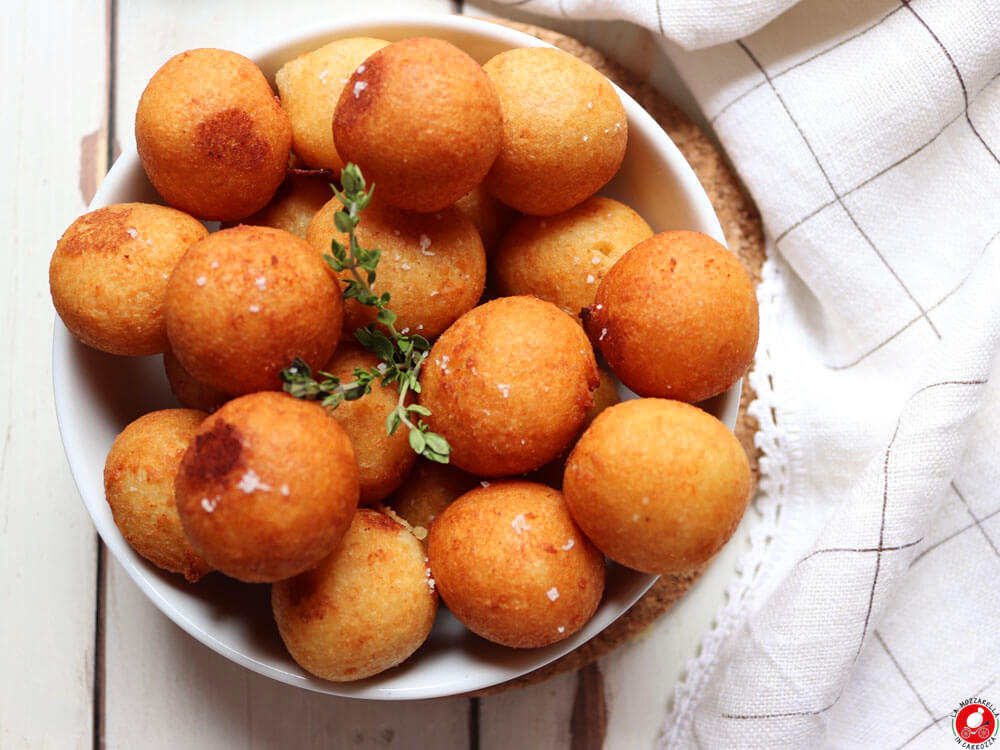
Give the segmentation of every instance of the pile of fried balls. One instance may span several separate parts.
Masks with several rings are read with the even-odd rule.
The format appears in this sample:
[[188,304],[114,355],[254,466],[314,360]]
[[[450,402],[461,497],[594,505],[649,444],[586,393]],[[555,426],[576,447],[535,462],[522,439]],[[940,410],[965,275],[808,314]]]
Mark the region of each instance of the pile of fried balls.
[[[626,114],[615,88],[595,69],[556,48],[511,49],[482,64],[442,39],[339,39],[285,63],[272,86],[253,61],[230,51],[197,48],[172,57],[150,79],[135,113],[140,163],[166,205],[123,203],[92,211],[75,220],[58,242],[49,267],[53,303],[66,328],[82,343],[117,356],[162,355],[168,381],[182,407],[147,413],[124,428],[109,451],[104,472],[106,498],[123,537],[142,557],[193,582],[214,570],[241,581],[271,583],[273,614],[290,655],[309,673],[334,682],[362,679],[398,665],[420,647],[431,630],[440,597],[460,622],[485,639],[519,649],[545,646],[573,635],[589,620],[603,598],[606,558],[647,574],[677,574],[704,564],[724,545],[744,513],[752,483],[747,458],[730,430],[695,404],[730,389],[749,369],[757,343],[758,318],[754,287],[735,255],[706,235],[684,230],[656,234],[632,207],[596,194],[619,170],[628,142]],[[397,406],[398,388],[376,382],[370,394],[332,409],[283,393],[279,372],[296,359],[349,381],[356,368],[378,367],[379,356],[358,345],[353,332],[374,322],[375,309],[343,296],[348,271],[336,272],[322,260],[334,240],[349,242],[333,220],[340,203],[329,186],[346,163],[356,163],[376,191],[356,230],[361,246],[381,248],[374,292],[389,292],[397,328],[432,341],[416,399],[431,412],[426,422],[452,446],[450,465],[417,458],[403,428],[388,436],[385,419]],[[641,397],[620,402],[613,376]]]

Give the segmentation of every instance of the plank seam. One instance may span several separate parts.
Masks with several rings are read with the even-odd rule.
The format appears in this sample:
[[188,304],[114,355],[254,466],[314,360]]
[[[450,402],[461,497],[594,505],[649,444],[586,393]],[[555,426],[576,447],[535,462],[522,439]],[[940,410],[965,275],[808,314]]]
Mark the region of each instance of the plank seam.
[[468,732],[469,746],[470,750],[480,750],[480,699],[476,697],[469,698],[469,719]]
[[[105,550],[100,537],[96,534],[97,555],[95,593],[94,664],[92,710],[92,750],[104,750],[106,744],[105,731],[106,685],[105,623],[107,591],[105,584],[105,576],[107,565]],[[105,0],[105,47],[106,51],[105,66],[106,93],[105,114],[106,151],[105,170],[109,170],[115,157],[115,103],[117,40],[117,0]]]

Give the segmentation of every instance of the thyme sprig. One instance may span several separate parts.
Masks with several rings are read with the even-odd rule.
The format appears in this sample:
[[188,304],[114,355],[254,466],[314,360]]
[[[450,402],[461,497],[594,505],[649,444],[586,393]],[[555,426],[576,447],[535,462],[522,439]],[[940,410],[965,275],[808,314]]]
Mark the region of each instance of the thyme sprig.
[[398,390],[397,404],[386,420],[386,433],[391,436],[403,424],[409,431],[409,444],[416,453],[435,462],[448,463],[451,449],[445,437],[431,431],[422,418],[432,413],[424,406],[406,401],[410,393],[420,394],[419,373],[430,352],[430,342],[421,335],[404,335],[395,328],[397,317],[389,308],[390,296],[388,291],[378,295],[373,291],[382,250],[361,248],[356,234],[361,212],[370,204],[375,185],[366,190],[365,180],[358,166],[349,162],[341,172],[341,189],[332,188],[344,208],[334,213],[336,229],[349,237],[346,247],[335,238],[331,241],[331,253],[323,256],[334,272],[350,272],[343,294],[345,298],[376,309],[376,322],[355,331],[355,336],[363,346],[376,354],[382,362],[370,369],[355,368],[352,381],[345,382],[331,373],[319,371],[320,380],[316,380],[307,364],[299,358],[281,372],[285,391],[297,398],[320,401],[323,406],[332,410],[344,402],[361,398],[369,392],[376,380],[384,387],[395,383]]

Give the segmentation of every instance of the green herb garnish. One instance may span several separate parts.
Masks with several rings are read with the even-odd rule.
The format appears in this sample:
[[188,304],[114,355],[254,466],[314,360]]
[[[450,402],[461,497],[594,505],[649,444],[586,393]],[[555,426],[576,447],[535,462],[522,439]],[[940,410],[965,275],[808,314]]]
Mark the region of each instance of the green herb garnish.
[[376,323],[357,329],[355,335],[361,345],[375,353],[382,362],[376,367],[368,369],[355,368],[352,381],[344,382],[330,373],[319,371],[320,380],[316,380],[307,364],[298,358],[280,373],[284,390],[296,398],[321,401],[322,406],[332,410],[345,401],[356,400],[370,392],[374,382],[378,380],[383,387],[396,382],[399,395],[397,405],[386,419],[386,432],[391,436],[402,424],[408,428],[410,446],[418,454],[432,461],[448,464],[451,448],[444,437],[431,431],[422,418],[432,413],[420,404],[405,404],[408,393],[420,393],[419,373],[430,351],[430,343],[421,335],[402,335],[394,327],[397,317],[388,307],[390,296],[387,291],[377,296],[372,289],[381,252],[378,248],[367,249],[360,247],[355,231],[360,221],[360,213],[371,202],[374,186],[367,190],[361,171],[355,164],[347,164],[341,172],[342,190],[332,189],[344,208],[334,214],[335,228],[348,235],[348,247],[333,239],[330,254],[323,255],[327,264],[337,272],[349,271],[352,278],[348,279],[343,294],[345,299],[356,299],[359,303],[376,308]]

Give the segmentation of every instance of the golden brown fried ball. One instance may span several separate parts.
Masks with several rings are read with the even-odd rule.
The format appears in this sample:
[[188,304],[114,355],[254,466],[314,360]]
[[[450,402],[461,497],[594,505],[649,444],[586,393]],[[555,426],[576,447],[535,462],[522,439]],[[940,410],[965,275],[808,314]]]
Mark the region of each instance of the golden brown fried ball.
[[248,216],[267,204],[285,177],[291,141],[291,125],[262,72],[252,61],[234,52],[215,49],[195,49],[173,56],[152,76],[140,99],[136,113],[135,131],[138,154],[152,184],[168,203],[201,219],[231,221]]
[[283,109],[288,113],[292,128],[292,149],[305,165],[330,169],[338,176],[345,163],[335,148],[331,126],[334,110],[346,83],[361,63],[375,51],[388,45],[388,41],[363,37],[336,40],[287,62],[277,71],[275,79]]
[[354,70],[340,97],[333,119],[333,134],[336,148],[345,161],[358,163],[369,183],[374,183],[381,198],[405,210],[435,212],[455,203],[482,181],[499,152],[501,136],[501,107],[494,87],[478,63],[451,43],[439,39],[415,38],[396,42],[375,52]]
[[516,213],[491,195],[486,189],[484,185],[480,184],[475,188],[456,202],[455,207],[469,217],[479,232],[486,252],[491,253],[496,247],[504,233],[515,219]]
[[290,173],[271,201],[261,210],[243,220],[244,224],[267,226],[287,231],[305,240],[307,227],[315,215],[330,199],[332,192],[329,180],[315,176]]
[[183,406],[192,409],[196,409],[206,412],[212,412],[232,397],[222,392],[193,378],[183,367],[172,352],[168,350],[163,356],[164,369],[171,391]]
[[[345,430],[353,445],[358,462],[361,491],[360,502],[367,505],[383,499],[400,485],[415,464],[416,456],[409,444],[409,431],[401,425],[391,436],[386,433],[386,418],[397,406],[399,392],[395,383],[383,387],[376,380],[370,393],[357,400],[342,402],[331,414]],[[343,384],[353,381],[355,368],[367,370],[378,366],[381,360],[373,353],[352,344],[339,347],[333,358],[323,369],[339,378]]]
[[194,547],[215,569],[245,582],[270,582],[287,578],[316,566],[336,547],[349,526],[359,499],[358,469],[353,448],[344,430],[317,403],[297,400],[283,393],[261,392],[231,400],[203,422],[183,458],[176,479],[175,497],[181,520]]
[[437,599],[425,560],[423,547],[405,527],[384,514],[363,508],[358,510],[340,546],[315,569],[272,586],[272,607],[281,637],[295,661],[307,671],[321,678],[334,681],[352,681],[371,676],[400,664],[425,641],[432,627],[437,607]]
[[747,458],[737,439],[718,419],[694,406],[682,402],[659,399],[638,399],[623,402],[604,411],[580,439],[567,462],[563,490],[570,512],[585,534],[610,558],[633,569],[660,575],[682,573],[705,563],[724,545],[738,526],[750,497],[751,477]]
[[195,551],[184,532],[174,499],[174,479],[184,453],[207,414],[201,411],[186,409],[169,409],[149,413],[130,423],[116,438],[108,454],[104,470],[105,493],[115,522],[125,539],[141,556],[163,569],[184,575],[189,582],[196,582],[212,569]]
[[504,236],[492,260],[498,289],[502,295],[531,294],[554,303],[574,317],[592,304],[599,285],[606,272],[633,246],[653,235],[652,229],[635,211],[620,202],[600,196],[594,196],[567,211],[547,218],[523,217]]
[[627,141],[627,122],[624,107],[610,82],[594,68],[569,54],[553,48],[525,48],[508,50],[494,57],[483,66],[496,88],[503,110],[503,137],[501,150],[486,179],[486,186],[492,194],[511,207],[530,215],[547,216],[566,211],[592,195],[616,174],[624,157]]
[[546,486],[522,481],[501,481],[471,491],[453,502],[432,524],[428,542],[428,558],[439,593],[453,614],[473,632],[491,641],[516,648],[542,647],[563,639],[579,630],[594,613],[604,591],[605,559],[574,523],[560,492]]
[[108,353],[131,356],[143,356],[167,351],[168,345],[163,310],[169,275],[188,247],[209,234],[201,223],[181,211],[153,204],[122,203],[86,213],[71,224],[59,241],[51,259],[49,270],[50,289],[54,306],[69,331],[83,343]]
[[753,283],[735,255],[708,235],[689,231],[661,233],[635,246],[609,271],[600,286],[585,326],[610,366],[624,384],[640,395],[698,402],[727,390],[745,374],[752,362],[758,338],[758,309]]
[[580,325],[552,304],[532,297],[505,297],[479,306],[460,318],[436,341],[421,374],[420,403],[433,413],[425,420],[449,441],[452,448],[451,459],[458,467],[480,476],[504,476],[526,472],[539,467],[561,454],[576,436],[592,403],[591,391],[599,384],[594,353]]
[[243,225],[213,233],[190,248],[171,274],[167,290],[166,322],[171,348],[182,365],[195,379],[223,392],[237,395],[281,387],[278,371],[289,366],[297,355],[316,370],[329,360],[339,341],[343,309],[342,297],[324,262],[304,240],[279,229]]
[[[398,317],[395,327],[430,339],[439,335],[461,315],[476,305],[482,295],[486,274],[486,257],[479,234],[470,220],[457,209],[450,207],[430,215],[399,210],[376,197],[362,214],[356,235],[362,247],[382,249],[374,289],[377,294],[390,292],[389,307]],[[307,239],[320,253],[329,254],[331,238],[346,244],[347,236],[336,231],[333,214],[342,207],[335,197],[316,214],[307,231]],[[343,334],[344,340],[354,340],[354,331],[374,321],[376,311],[353,300],[345,300]],[[343,282],[352,277],[349,271],[339,273]]]
[[423,459],[419,459],[403,485],[385,501],[402,518],[410,524],[418,538],[425,537],[432,521],[456,498],[474,488],[478,483],[479,479],[449,464],[442,464]]

